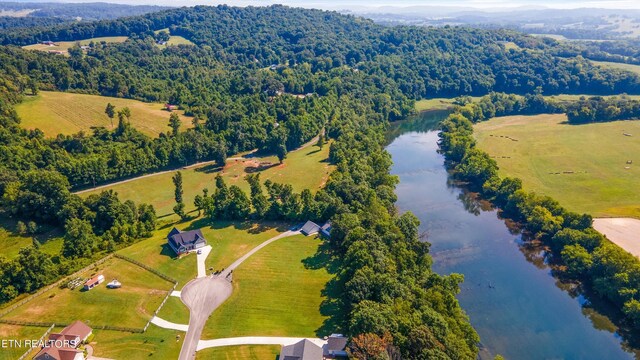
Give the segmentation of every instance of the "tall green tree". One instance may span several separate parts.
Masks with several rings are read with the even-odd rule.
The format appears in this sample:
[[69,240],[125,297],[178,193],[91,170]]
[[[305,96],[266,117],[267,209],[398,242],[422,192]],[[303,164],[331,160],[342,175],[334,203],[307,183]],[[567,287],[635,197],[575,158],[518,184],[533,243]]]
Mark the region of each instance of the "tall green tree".
[[181,121],[178,114],[174,112],[173,111],[170,115],[169,122],[169,126],[172,130],[172,134],[174,137],[178,135],[181,124]]
[[183,201],[183,185],[182,174],[179,170],[172,178],[175,187],[174,192],[174,197],[176,204],[173,209],[175,213],[183,219],[186,217],[185,209],[185,205]]
[[106,106],[105,111],[105,113],[109,118],[111,122],[111,126],[113,129],[113,120],[116,114],[115,108],[116,109],[115,105],[114,105],[109,102]]
[[68,258],[89,258],[93,255],[97,240],[97,237],[94,233],[90,222],[85,220],[75,218],[70,220],[69,220],[65,226],[65,233],[62,250],[63,255]]

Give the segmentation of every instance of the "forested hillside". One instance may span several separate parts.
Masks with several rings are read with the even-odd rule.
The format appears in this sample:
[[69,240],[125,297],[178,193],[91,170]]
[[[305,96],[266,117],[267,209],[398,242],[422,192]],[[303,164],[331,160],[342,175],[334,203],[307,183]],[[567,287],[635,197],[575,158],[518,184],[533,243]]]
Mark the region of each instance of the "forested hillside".
[[[365,342],[373,336],[389,356],[400,354],[407,358],[475,359],[479,340],[455,298],[462,276],[439,276],[432,271],[428,245],[418,240],[418,221],[412,214],[397,215],[394,188],[398,180],[389,174],[392,159],[383,149],[387,123],[411,115],[415,98],[485,94],[496,90],[521,94],[592,93],[640,93],[640,77],[630,73],[594,67],[584,60],[563,60],[537,48],[539,41],[513,32],[453,28],[431,29],[407,27],[386,28],[363,19],[326,12],[273,6],[265,8],[235,8],[223,6],[186,8],[115,20],[1,32],[0,58],[0,191],[4,213],[25,221],[31,220],[67,228],[62,256],[51,257],[32,247],[12,261],[0,261],[1,302],[38,288],[66,274],[98,252],[107,252],[147,234],[155,225],[155,213],[150,206],[121,203],[113,193],[106,192],[83,200],[68,190],[209,159],[223,165],[228,155],[254,149],[280,156],[323,133],[332,140],[330,159],[338,168],[311,202],[311,193],[287,195],[288,207],[335,223],[330,243],[332,255],[344,260],[337,272],[336,285],[344,297],[329,300],[345,318],[335,320],[340,330]],[[91,132],[46,139],[41,131],[23,129],[12,105],[41,90],[67,91],[173,103],[193,117],[194,127],[182,133],[167,116],[167,131],[154,140],[130,127],[128,109],[111,109],[118,126],[113,131],[97,127]],[[114,35],[130,37],[122,44],[92,43],[88,49],[70,48],[69,57],[21,49],[17,46],[45,40],[75,40]],[[192,41],[195,45],[157,47],[155,30],[167,29]],[[531,42],[530,51],[507,51],[499,41]],[[523,108],[536,109],[545,105],[540,96],[529,95]],[[29,262],[34,259],[44,268],[29,273]],[[214,205],[212,216],[220,212],[221,206]],[[241,216],[252,213],[247,206]],[[269,204],[279,206],[282,198]]]

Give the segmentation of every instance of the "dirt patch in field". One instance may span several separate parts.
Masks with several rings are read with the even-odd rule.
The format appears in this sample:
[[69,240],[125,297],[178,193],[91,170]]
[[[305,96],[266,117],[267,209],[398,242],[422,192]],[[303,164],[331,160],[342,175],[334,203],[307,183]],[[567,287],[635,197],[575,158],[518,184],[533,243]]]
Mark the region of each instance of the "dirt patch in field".
[[628,218],[600,218],[594,220],[593,226],[596,230],[605,235],[608,239],[636,257],[640,257],[640,220]]

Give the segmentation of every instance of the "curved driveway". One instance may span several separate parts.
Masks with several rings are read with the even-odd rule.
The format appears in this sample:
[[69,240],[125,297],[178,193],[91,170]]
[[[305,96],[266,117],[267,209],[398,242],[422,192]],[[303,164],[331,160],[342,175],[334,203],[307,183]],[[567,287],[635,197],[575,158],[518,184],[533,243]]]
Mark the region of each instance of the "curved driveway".
[[181,291],[181,298],[183,302],[190,310],[190,319],[186,335],[180,353],[179,360],[188,360],[195,359],[198,344],[205,324],[212,312],[226,300],[229,298],[232,292],[232,286],[230,282],[227,278],[230,273],[249,257],[269,244],[282,238],[299,234],[299,231],[287,231],[262,243],[237,260],[230,266],[217,276],[211,276],[195,279],[186,284]]

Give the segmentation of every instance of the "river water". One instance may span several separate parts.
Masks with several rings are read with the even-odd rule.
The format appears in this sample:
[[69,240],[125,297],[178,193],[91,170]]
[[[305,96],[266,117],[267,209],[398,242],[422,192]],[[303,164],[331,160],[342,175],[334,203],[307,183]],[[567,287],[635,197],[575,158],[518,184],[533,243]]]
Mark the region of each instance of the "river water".
[[447,116],[447,112],[430,112],[393,126],[389,134],[388,151],[392,154],[394,165],[391,172],[401,178],[397,190],[399,211],[412,211],[421,221],[421,231],[432,245],[431,250],[434,260],[434,270],[441,274],[460,273],[466,276],[458,299],[481,338],[481,359],[492,359],[496,353],[511,359],[634,359],[634,353],[609,319],[593,310],[585,298],[554,278],[545,262],[544,253],[527,245],[519,234],[508,228],[494,209],[451,181],[442,156],[437,153],[437,123]]

